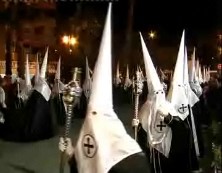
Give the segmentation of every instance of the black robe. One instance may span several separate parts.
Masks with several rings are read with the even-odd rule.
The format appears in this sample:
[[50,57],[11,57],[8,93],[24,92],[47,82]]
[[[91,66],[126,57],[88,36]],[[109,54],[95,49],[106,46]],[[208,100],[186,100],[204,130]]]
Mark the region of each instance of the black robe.
[[167,173],[189,173],[194,170],[198,170],[199,166],[195,151],[190,122],[187,117],[184,121],[183,121],[176,117],[173,117],[172,121],[170,121],[171,117],[171,115],[169,115],[165,118],[164,122],[170,126],[172,130],[172,136],[171,147],[169,155],[169,157],[167,158],[156,150],[154,149],[150,150],[147,146],[147,135],[141,125],[138,131],[138,142],[141,147],[145,152],[149,160],[152,165],[152,171],[155,172],[160,173],[158,172]]
[[201,102],[197,102],[192,108],[193,115],[195,123],[196,130],[198,143],[200,155],[199,157],[202,158],[204,157],[204,152],[205,154],[204,147],[204,141],[202,132],[201,127],[203,123],[202,119],[203,115],[203,112],[201,110]]
[[87,109],[88,101],[84,93],[82,92],[80,99],[80,106],[77,105],[73,107],[73,117],[72,117],[73,119],[77,117],[78,118],[85,118],[86,113]]
[[4,116],[5,121],[4,124],[0,124],[0,138],[5,139],[3,140],[18,142],[22,141],[22,139],[24,135],[23,133],[24,129],[25,122],[24,121],[25,117],[24,110],[25,112],[24,108],[18,109],[13,108],[9,109],[10,108],[5,108],[1,107],[0,110],[1,112]]
[[1,130],[0,137],[5,140],[18,142],[22,142],[35,141],[40,140],[47,139],[55,135],[55,127],[53,121],[52,115],[50,109],[50,105],[40,93],[35,90],[34,89],[26,103],[20,102],[23,104],[18,104],[19,100],[17,96],[16,85],[11,85],[12,91],[7,90],[6,94],[7,100],[7,108],[0,107],[0,110],[3,114],[5,119],[5,123],[0,125]]
[[34,90],[33,91],[31,95],[26,104],[25,114],[26,114],[25,120],[24,135],[24,141],[36,141],[40,140],[47,139],[54,136],[54,133],[53,129],[56,129],[53,126],[52,116],[50,110],[50,105],[48,101],[46,101],[44,97],[38,91]]
[[65,115],[66,115],[65,109],[62,99],[62,94],[58,94],[56,95],[50,99],[50,105],[52,116],[52,118],[54,126],[64,126],[66,117]]
[[[141,152],[132,155],[124,159],[112,167],[108,173],[151,173],[150,164],[149,164],[145,155],[143,152]],[[72,157],[69,163],[70,165],[70,173],[78,173],[75,157]]]
[[4,140],[11,141],[21,141],[23,134],[24,127],[25,121],[24,123],[25,116],[24,111],[25,113],[25,104],[22,99],[17,97],[17,92],[18,94],[17,87],[15,84],[10,84],[7,89],[4,89],[5,91],[6,96],[5,97],[7,98],[6,101],[7,108],[0,106],[0,112],[2,113],[5,120],[6,121],[2,124],[0,124],[0,138],[3,138]]

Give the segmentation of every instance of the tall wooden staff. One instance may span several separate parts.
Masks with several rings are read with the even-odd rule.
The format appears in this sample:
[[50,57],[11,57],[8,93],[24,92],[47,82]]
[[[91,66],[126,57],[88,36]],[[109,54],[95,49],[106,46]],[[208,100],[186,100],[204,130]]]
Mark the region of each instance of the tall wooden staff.
[[137,70],[136,75],[135,86],[134,84],[135,88],[134,86],[135,103],[135,108],[134,117],[132,121],[132,125],[134,129],[134,137],[136,141],[137,139],[137,134],[139,122],[138,114],[139,102],[139,97],[142,92],[143,86],[142,77],[140,72],[138,71],[140,70]]
[[[67,147],[67,143],[66,139],[68,138],[71,126],[72,115],[73,113],[73,108],[75,100],[76,99],[81,96],[82,92],[82,90],[78,83],[77,78],[76,80],[77,76],[76,73],[78,72],[76,71],[75,70],[73,79],[72,81],[68,83],[63,92],[63,101],[65,105],[66,109],[66,120],[64,134],[63,138],[64,136],[65,147]],[[61,156],[60,167],[60,173],[62,173],[64,172],[65,158],[65,152],[62,152]]]

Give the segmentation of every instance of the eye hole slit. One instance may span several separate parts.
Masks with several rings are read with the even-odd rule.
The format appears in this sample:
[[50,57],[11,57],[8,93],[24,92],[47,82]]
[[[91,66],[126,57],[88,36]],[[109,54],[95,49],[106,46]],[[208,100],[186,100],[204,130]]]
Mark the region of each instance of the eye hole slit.
[[92,114],[95,115],[98,113],[95,111],[93,111]]

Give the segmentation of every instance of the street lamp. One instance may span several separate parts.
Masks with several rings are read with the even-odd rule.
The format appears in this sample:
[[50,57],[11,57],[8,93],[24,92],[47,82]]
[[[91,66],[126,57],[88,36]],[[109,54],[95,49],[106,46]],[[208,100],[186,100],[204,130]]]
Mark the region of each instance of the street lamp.
[[77,38],[73,36],[68,35],[64,35],[62,38],[62,42],[67,45],[72,46],[76,45],[77,43]]
[[69,36],[66,35],[62,37],[62,41],[64,44],[68,44],[69,42]]
[[149,38],[154,39],[156,36],[156,32],[154,31],[150,31],[149,34]]
[[78,42],[76,37],[69,35],[65,35],[62,37],[62,41],[64,44],[69,46],[69,51],[71,55],[72,51],[71,46],[75,46]]
[[70,43],[70,45],[74,45],[73,46],[77,44],[77,39],[74,37],[70,37],[70,41],[69,39]]

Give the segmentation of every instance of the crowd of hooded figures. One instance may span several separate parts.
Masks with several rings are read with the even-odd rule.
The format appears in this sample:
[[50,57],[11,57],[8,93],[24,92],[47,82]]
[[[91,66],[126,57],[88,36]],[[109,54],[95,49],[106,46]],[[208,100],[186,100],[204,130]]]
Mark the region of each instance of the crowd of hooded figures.
[[35,76],[31,80],[29,70],[28,54],[26,60],[25,79],[17,77],[13,82],[9,75],[1,79],[1,122],[2,122],[0,126],[1,130],[0,134],[2,138],[6,140],[22,142],[35,141],[49,138],[55,135],[56,128],[55,123],[56,119],[53,119],[52,113],[59,111],[57,110],[52,111],[53,105],[53,101],[55,98],[55,89],[51,89],[50,84],[46,79],[46,75],[48,54],[48,49],[47,49],[42,65],[41,69],[39,71],[39,66],[37,61],[37,68]]
[[[131,81],[128,64],[125,78],[119,73],[120,63],[117,64],[116,77],[112,78],[111,10],[112,4],[109,5],[97,61],[93,73],[90,68],[86,57],[85,79],[81,88],[74,73],[73,80],[80,89],[81,97],[76,97],[73,107],[80,104],[85,118],[76,142],[69,138],[60,137],[59,146],[60,151],[66,153],[70,167],[70,172],[75,173],[129,173],[133,172],[156,173],[182,173],[201,172],[199,160],[206,155],[202,133],[202,128],[212,128],[212,145],[215,156],[213,160],[214,171],[219,173],[221,160],[221,124],[222,120],[221,111],[221,88],[220,77],[216,75],[210,75],[210,68],[202,67],[195,55],[195,48],[189,62],[185,42],[185,31],[183,31],[174,72],[170,75],[166,75],[163,71],[155,68],[141,33],[137,34],[140,38],[145,68],[136,68],[138,79],[135,74]],[[30,80],[28,61],[28,55],[26,59],[26,66],[25,79],[17,78],[13,84],[10,78],[0,79],[0,136],[6,140],[27,142],[51,138],[57,134],[59,125],[65,126],[66,106],[63,101],[63,90],[68,86],[61,83],[60,72],[61,59],[59,59],[54,81],[49,82],[46,78],[48,55],[48,47],[40,70],[37,62],[35,76]],[[137,121],[136,128],[137,137],[135,139],[128,134],[114,110],[113,106],[127,103],[138,104],[135,112]],[[140,80],[142,92],[139,96],[139,102],[133,102],[137,96],[134,92],[138,86],[136,80]]]

